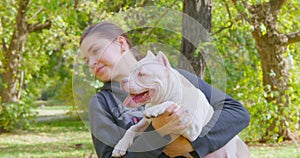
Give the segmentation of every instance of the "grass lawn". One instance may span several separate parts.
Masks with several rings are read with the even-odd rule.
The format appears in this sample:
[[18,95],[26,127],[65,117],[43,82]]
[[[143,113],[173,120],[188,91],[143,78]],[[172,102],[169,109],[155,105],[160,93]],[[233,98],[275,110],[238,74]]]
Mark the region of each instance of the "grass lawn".
[[[80,119],[64,118],[64,119],[41,122],[31,126],[29,130],[25,131],[19,131],[18,133],[0,134],[0,158],[14,158],[18,157],[27,158],[89,158],[97,158],[92,143],[90,134],[87,128]],[[250,145],[249,147],[251,152],[252,158],[300,158],[300,147],[292,143],[286,142],[285,143],[277,144]],[[63,110],[67,110],[69,108],[62,106],[54,106],[50,107],[37,108],[41,116],[46,115],[51,115],[59,113]]]
[[24,158],[51,157],[53,158],[58,157],[79,158],[90,157],[92,154],[92,157],[96,157],[91,140],[90,134],[85,126],[81,120],[67,119],[62,120],[58,120],[50,122],[37,123],[37,124],[32,126],[29,131],[24,131],[14,134],[0,134],[0,158],[13,158],[20,157]]
[[251,154],[251,158],[300,158],[300,146],[296,146],[294,143],[290,142],[282,142],[284,143],[276,144],[265,144],[253,145],[249,146]]

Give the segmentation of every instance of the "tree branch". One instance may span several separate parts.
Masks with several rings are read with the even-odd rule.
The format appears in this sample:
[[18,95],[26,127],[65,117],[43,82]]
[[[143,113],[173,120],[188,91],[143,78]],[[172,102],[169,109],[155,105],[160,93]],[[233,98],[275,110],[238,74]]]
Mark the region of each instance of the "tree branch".
[[287,0],[270,0],[269,2],[271,9],[271,11],[275,13],[276,15],[282,7],[283,5],[286,1]]
[[51,21],[50,20],[46,20],[46,22],[42,24],[43,23],[32,24],[28,24],[28,29],[29,33],[40,31],[40,30],[50,28],[51,26]]
[[74,9],[77,10],[79,2],[79,0],[74,0]]
[[[234,5],[234,6],[239,13],[242,17],[242,18],[248,22],[250,22],[250,19],[248,14],[246,10],[248,10],[248,11],[250,14],[252,9],[253,10],[250,4],[249,4],[243,0],[244,1],[239,1],[239,2],[238,4],[235,0],[233,1]],[[245,10],[241,10],[241,7],[238,7],[238,5],[243,5],[241,6],[245,7]]]
[[4,51],[4,53],[6,53],[8,49],[6,45],[5,39],[3,37],[2,40],[2,47]]
[[288,39],[288,44],[297,43],[295,42],[300,42],[300,32],[292,32],[294,33],[290,33],[286,34],[286,35]]
[[[6,53],[8,49],[6,44],[5,39],[3,36],[1,40],[2,40],[2,47],[4,51],[4,53]],[[1,17],[1,25],[4,30],[6,29],[4,29],[5,27],[5,23],[4,25],[5,21],[4,23],[4,19],[5,18]],[[5,34],[5,30],[3,33]]]
[[211,34],[212,35],[218,34],[219,33],[226,29],[231,28],[233,24],[232,19],[231,13],[229,9],[228,2],[227,4],[226,0],[223,0],[225,4],[225,5],[229,18],[230,25],[228,26],[224,26],[222,27],[217,31]]
[[35,13],[34,14],[34,15],[30,17],[27,21],[28,21],[35,18],[38,14],[44,10],[44,8],[42,7]]
[[17,20],[17,24],[21,24],[22,22],[22,20],[24,20],[25,13],[26,13],[28,8],[29,0],[23,0],[19,1],[19,2],[17,19],[15,20]]
[[141,41],[148,41],[146,40],[150,37],[154,30],[157,26],[158,24],[161,20],[167,13],[169,10],[169,8],[170,8],[175,5],[176,1],[174,1],[170,6],[170,7],[166,9],[161,15],[157,21],[155,23],[153,28],[152,26],[152,28],[145,38],[145,39]]

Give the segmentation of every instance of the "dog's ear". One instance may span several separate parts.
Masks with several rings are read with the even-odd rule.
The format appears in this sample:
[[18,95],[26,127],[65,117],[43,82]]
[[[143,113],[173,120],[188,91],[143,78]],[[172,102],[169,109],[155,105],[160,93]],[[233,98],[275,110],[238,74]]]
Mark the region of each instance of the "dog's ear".
[[156,57],[157,57],[158,61],[163,64],[163,65],[167,67],[171,67],[168,59],[163,52],[159,51]]
[[146,57],[155,57],[155,55],[149,50],[148,49]]

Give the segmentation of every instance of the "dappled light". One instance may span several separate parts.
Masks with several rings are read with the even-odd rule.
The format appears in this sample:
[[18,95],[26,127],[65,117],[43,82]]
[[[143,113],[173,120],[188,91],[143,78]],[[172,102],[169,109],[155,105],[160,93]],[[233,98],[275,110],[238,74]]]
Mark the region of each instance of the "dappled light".
[[[91,124],[107,120],[92,117],[91,113],[100,111],[112,121],[111,126],[129,122],[116,133],[122,136],[127,130],[142,119],[144,106],[132,109],[123,106],[124,89],[120,88],[119,83],[110,87],[111,92],[122,97],[116,103],[118,108],[107,110],[108,107],[92,109],[93,98],[99,99],[97,105],[101,103],[98,94],[108,81],[100,81],[99,77],[112,65],[110,76],[114,81],[123,82],[119,77],[130,72],[131,66],[124,66],[122,62],[131,60],[131,54],[139,60],[150,50],[156,54],[160,51],[164,52],[172,67],[176,69],[183,69],[195,74],[191,82],[198,83],[197,76],[205,81],[200,90],[207,90],[206,82],[218,91],[208,91],[210,98],[204,98],[218,105],[213,107],[215,116],[204,128],[208,134],[216,126],[230,127],[218,122],[219,116],[229,115],[234,125],[246,124],[241,131],[234,126],[228,130],[234,130],[247,146],[253,158],[265,158],[300,157],[300,71],[300,1],[272,0],[227,0],[192,0],[178,1],[174,0],[164,1],[155,0],[129,1],[44,0],[1,0],[0,5],[0,148],[0,157],[60,157],[97,158],[98,156],[91,136],[98,127],[92,128]],[[83,38],[83,32],[88,28],[102,21],[112,22],[125,31],[98,47],[98,36],[88,40],[95,43],[84,49],[80,46],[90,34]],[[141,92],[132,93],[126,103],[131,104],[150,102],[152,93],[148,84],[149,88]],[[110,139],[106,139],[111,131],[101,133],[101,138],[108,141],[102,143],[114,148],[112,140],[120,138],[115,135]],[[147,150],[163,147],[170,143],[166,136],[160,135],[169,142],[159,142],[155,145],[149,143]],[[122,58],[114,65],[107,61],[108,57],[115,62],[119,56],[110,56],[111,50],[122,53]],[[146,83],[145,73],[138,69],[137,84]],[[239,111],[249,112],[250,119],[240,120]],[[149,130],[140,135],[158,134],[152,123]],[[208,138],[213,147],[206,147],[208,152],[214,148],[218,138]],[[219,90],[227,94],[226,96],[217,96]],[[222,111],[225,104],[234,106],[228,106],[229,111]],[[127,118],[127,111],[135,117]],[[103,38],[107,34],[96,34]],[[129,153],[136,149],[128,149]],[[91,33],[98,29],[92,28]],[[230,136],[230,132],[224,139]],[[220,101],[215,103],[214,99]]]

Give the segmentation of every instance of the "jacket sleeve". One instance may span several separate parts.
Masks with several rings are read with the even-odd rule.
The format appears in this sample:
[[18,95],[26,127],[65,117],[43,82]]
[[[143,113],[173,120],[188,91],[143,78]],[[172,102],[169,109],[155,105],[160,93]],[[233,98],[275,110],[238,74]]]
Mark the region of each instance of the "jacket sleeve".
[[192,146],[193,146],[195,151],[201,158],[210,153],[217,150],[223,146],[243,129],[249,125],[250,117],[248,112],[242,104],[223,92],[215,88],[204,81],[195,75],[183,70],[178,71],[183,75],[189,80],[198,88],[202,91],[214,109],[214,113],[211,120],[208,123],[203,129],[201,134],[195,141],[191,142]]
[[[95,95],[90,101],[89,108],[89,112],[90,130],[91,130],[94,147],[99,158],[111,158],[113,148],[122,137],[126,131],[115,123],[112,116],[106,111],[102,107],[99,102]],[[124,158],[137,158],[141,157],[148,158],[166,158],[166,156],[162,153],[163,147],[159,148],[153,148],[153,150],[146,151],[140,152],[127,152]],[[141,148],[144,146],[152,146],[151,142],[143,140],[149,140],[147,136],[140,136],[134,141],[135,143],[131,146],[138,146]],[[168,141],[162,137],[156,132],[150,132],[153,133],[149,137],[153,140],[157,140]],[[147,130],[151,130],[154,128],[150,125]]]

